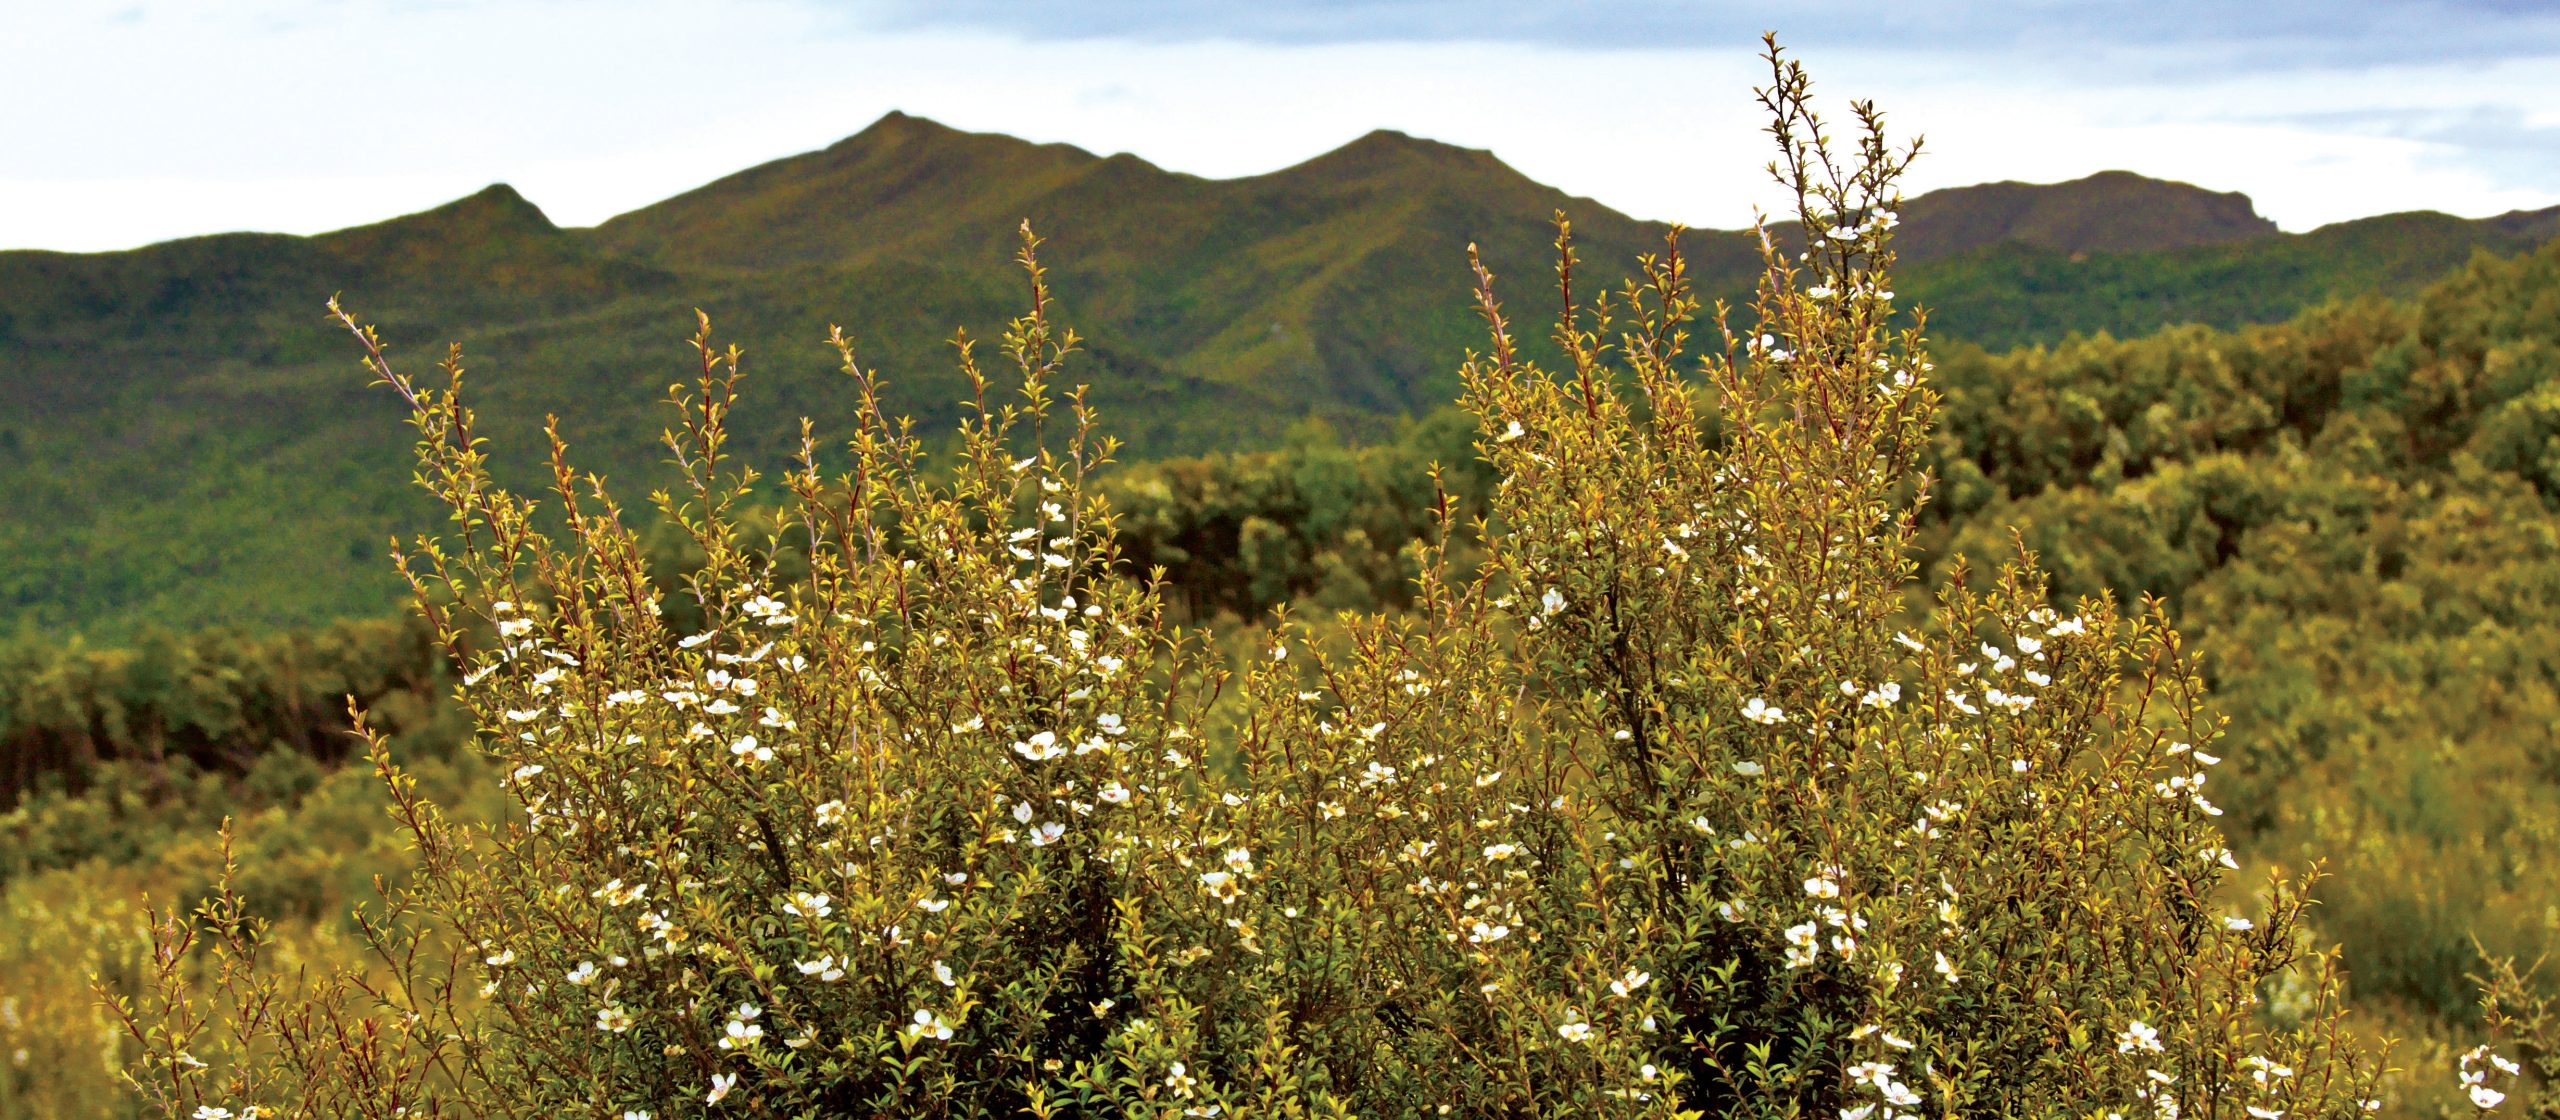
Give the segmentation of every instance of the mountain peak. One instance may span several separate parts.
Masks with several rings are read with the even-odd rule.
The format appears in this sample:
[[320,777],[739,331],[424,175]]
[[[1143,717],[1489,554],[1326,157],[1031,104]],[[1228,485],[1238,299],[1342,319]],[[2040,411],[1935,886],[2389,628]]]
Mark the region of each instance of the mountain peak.
[[2260,239],[2278,233],[2275,223],[2257,214],[2249,197],[2239,192],[2215,192],[2186,183],[2153,178],[2128,171],[2108,170],[2065,182],[2045,184],[2006,181],[1934,191],[1906,200],[1899,246],[1904,257],[1915,260],[1947,255],[1982,245],[2011,242],[2073,254],[2159,251]]
[[1009,231],[1021,218],[1020,199],[1101,162],[1090,152],[1064,144],[1040,144],[1001,134],[967,131],[900,111],[891,111],[858,132],[819,150],[769,161],[635,211],[612,218],[594,229],[593,237],[612,252],[693,264],[769,267],[884,252],[925,230],[949,230],[965,214],[988,230]]
[[536,206],[507,184],[498,182],[462,198],[422,211],[381,222],[320,235],[315,241],[356,259],[382,262],[435,260],[492,246],[558,237],[561,230]]
[[831,152],[886,143],[907,143],[973,135],[931,119],[892,109],[862,129],[828,146],[824,151]]
[[438,222],[486,232],[548,233],[558,228],[541,209],[509,184],[498,182],[453,202],[396,221]]
[[1464,147],[1381,127],[1325,153],[1270,174],[1280,179],[1320,179],[1333,182],[1369,179],[1434,168],[1508,169],[1488,150]]

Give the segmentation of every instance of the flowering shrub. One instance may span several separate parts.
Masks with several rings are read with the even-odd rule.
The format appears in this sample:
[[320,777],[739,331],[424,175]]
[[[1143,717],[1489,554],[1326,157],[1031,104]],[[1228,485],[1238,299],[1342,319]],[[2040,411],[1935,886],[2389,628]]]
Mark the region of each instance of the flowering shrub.
[[375,748],[420,863],[361,925],[382,967],[304,981],[260,962],[260,928],[230,892],[161,928],[159,983],[127,1015],[148,1053],[135,1078],[169,1115],[1800,1116],[1862,1120],[1930,1115],[2351,1116],[2367,1108],[2373,1070],[2341,1034],[2330,960],[2301,946],[2302,889],[2278,879],[2236,913],[2206,780],[2220,748],[2192,661],[2156,612],[2056,611],[2026,556],[1978,591],[1957,578],[1918,621],[1910,540],[1936,401],[1917,326],[1894,328],[1890,241],[1904,152],[1860,104],[1854,156],[1836,160],[1800,70],[1772,50],[1771,127],[1809,245],[1772,245],[1749,334],[1702,321],[1674,240],[1623,288],[1583,302],[1567,226],[1559,219],[1558,370],[1528,360],[1478,263],[1488,347],[1462,373],[1497,484],[1477,566],[1455,575],[1447,502],[1408,611],[1348,621],[1324,639],[1284,620],[1239,674],[1165,619],[1156,586],[1121,569],[1112,510],[1093,483],[1113,451],[1078,391],[1056,389],[1076,336],[1057,325],[1027,227],[1021,256],[1033,302],[1002,338],[1003,386],[958,345],[977,402],[950,462],[931,463],[840,333],[857,407],[848,468],[829,477],[813,438],[779,482],[787,513],[759,540],[735,516],[758,477],[726,454],[741,361],[703,326],[667,445],[684,480],[653,499],[702,555],[680,603],[663,603],[619,507],[553,443],[555,511],[495,486],[458,385],[427,389],[392,369],[366,329],[369,365],[413,410],[422,483],[453,509],[454,537],[402,557],[422,611],[471,667],[461,686],[521,815],[500,827],[452,824]]

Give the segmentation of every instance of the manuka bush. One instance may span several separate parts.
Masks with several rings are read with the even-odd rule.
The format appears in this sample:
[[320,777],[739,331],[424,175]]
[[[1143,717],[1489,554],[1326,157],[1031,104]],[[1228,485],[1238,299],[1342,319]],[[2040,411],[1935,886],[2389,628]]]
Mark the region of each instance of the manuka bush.
[[[1526,362],[1480,264],[1488,349],[1465,365],[1466,400],[1500,483],[1481,527],[1444,513],[1408,610],[1316,631],[1283,622],[1235,679],[1121,562],[1094,476],[1112,454],[1078,392],[1055,391],[1071,351],[1024,235],[1033,306],[1003,337],[1004,385],[959,351],[979,398],[953,461],[931,463],[840,335],[856,399],[850,465],[830,476],[814,443],[780,481],[788,513],[760,539],[736,522],[754,476],[724,448],[740,363],[704,332],[667,443],[684,482],[654,499],[702,555],[681,602],[662,602],[620,509],[554,445],[556,509],[498,489],[458,389],[414,385],[361,329],[372,367],[413,409],[423,484],[454,510],[453,536],[404,557],[421,609],[472,666],[461,687],[522,814],[498,828],[450,824],[376,751],[421,865],[363,924],[384,962],[371,972],[287,981],[230,893],[161,926],[160,983],[128,1016],[149,1052],[135,1080],[173,1116],[1819,1116],[2353,1116],[2368,1106],[2373,1071],[2341,1034],[2328,959],[2300,945],[2301,890],[2271,881],[2242,908],[2205,786],[2219,747],[2192,662],[2155,611],[2055,610],[2029,561],[1915,608],[1911,529],[1936,402],[1916,326],[1896,329],[1889,246],[1903,153],[1861,104],[1854,155],[1835,161],[1799,70],[1772,51],[1771,128],[1809,245],[1773,245],[1748,335],[1702,319],[1673,241],[1623,289],[1585,301],[1560,221],[1561,370]],[[1459,575],[1445,542],[1467,536],[1484,552]]]

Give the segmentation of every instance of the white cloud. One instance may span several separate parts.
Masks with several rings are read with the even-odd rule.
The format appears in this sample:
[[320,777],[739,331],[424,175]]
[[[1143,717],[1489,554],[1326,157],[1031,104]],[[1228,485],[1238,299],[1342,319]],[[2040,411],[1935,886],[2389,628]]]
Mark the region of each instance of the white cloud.
[[[504,179],[565,224],[588,224],[757,162],[830,143],[896,107],[961,127],[1137,153],[1174,169],[1219,177],[1274,170],[1382,126],[1494,151],[1528,175],[1641,216],[1736,227],[1773,198],[1757,170],[1767,157],[1748,90],[1760,74],[1747,38],[1713,49],[1556,48],[1519,41],[1250,42],[1224,38],[1040,40],[985,29],[881,24],[804,0],[673,0],[318,4],[271,0],[245,6],[145,6],[138,15],[37,4],[8,18],[34,50],[0,75],[0,103],[44,108],[1,117],[0,245],[97,249],[241,227],[311,233],[428,207]],[[2371,114],[2418,108],[2530,121],[2560,101],[2560,60],[2452,61],[2375,70],[2308,67],[2179,71],[2141,44],[2075,58],[1822,45],[1808,37],[1803,53],[1829,96],[1871,96],[1931,140],[1915,189],[2003,178],[2054,180],[2115,167],[2247,192],[2289,229],[2394,209],[2430,207],[2477,215],[2560,200],[2560,155],[2483,149],[2478,130],[2377,130]]]

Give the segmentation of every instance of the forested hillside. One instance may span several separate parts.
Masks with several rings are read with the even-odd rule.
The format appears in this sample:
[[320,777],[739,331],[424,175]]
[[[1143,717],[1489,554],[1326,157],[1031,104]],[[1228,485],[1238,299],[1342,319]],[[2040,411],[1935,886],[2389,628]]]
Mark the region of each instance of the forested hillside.
[[[2530,957],[2554,937],[2537,900],[2560,890],[2544,856],[2560,801],[2545,797],[2560,769],[2549,742],[2560,715],[2560,309],[2560,249],[2467,265],[2409,302],[2370,299],[2323,306],[2282,323],[2224,331],[2203,327],[1994,353],[1963,344],[1941,347],[1937,376],[1948,396],[1925,535],[1930,571],[1963,553],[1984,567],[2009,549],[2012,526],[2055,572],[2059,595],[2164,596],[2204,649],[2239,742],[2233,824],[2263,858],[2331,856],[2340,871],[2327,912],[2330,932],[2349,941],[2363,991],[2457,1017],[2469,1002],[2470,936]],[[1249,620],[1283,603],[1316,613],[1397,606],[1413,572],[1407,548],[1429,528],[1434,463],[1454,500],[1480,510],[1490,487],[1463,417],[1444,408],[1375,446],[1353,446],[1322,425],[1300,424],[1276,451],[1165,460],[1122,468],[1111,481],[1133,570],[1164,567],[1174,601],[1196,618]],[[247,770],[272,749],[327,755],[338,714],[320,696],[434,691],[415,636],[359,627],[287,642],[153,638],[133,652],[64,652],[51,640],[24,641],[0,678],[0,772],[16,790],[77,776],[102,761]],[[657,567],[671,583],[689,562],[663,535]]]
[[[1586,260],[1627,261],[1665,232],[1523,180],[1487,155],[1383,132],[1273,176],[1219,182],[895,116],[829,149],[743,172],[589,230],[562,229],[503,186],[421,215],[314,238],[230,234],[109,255],[0,254],[0,477],[0,834],[0,996],[0,1117],[135,1114],[109,1074],[129,1049],[104,1029],[81,973],[129,992],[141,971],[131,899],[146,889],[200,896],[221,859],[206,830],[237,816],[253,892],[311,960],[344,958],[346,905],[406,866],[372,775],[350,766],[346,696],[465,814],[499,812],[441,651],[397,612],[382,537],[431,525],[386,407],[315,307],[332,290],[386,323],[406,367],[423,372],[449,337],[466,342],[490,435],[522,469],[545,411],[628,493],[665,478],[654,398],[689,366],[677,334],[700,305],[750,348],[744,452],[776,463],[799,414],[841,435],[853,395],[816,341],[841,321],[937,441],[964,386],[936,338],[955,321],[988,338],[1019,303],[1006,232],[1025,214],[1046,232],[1064,316],[1093,334],[1071,367],[1130,448],[1106,479],[1130,576],[1161,567],[1168,602],[1242,658],[1275,606],[1326,629],[1342,613],[1406,608],[1436,501],[1482,516],[1495,486],[1470,419],[1446,406],[1457,361],[1478,340],[1455,263],[1477,241],[1520,307],[1547,281],[1546,213],[1572,211]],[[2482,952],[2535,959],[2560,941],[2560,492],[2560,211],[2475,221],[2418,213],[2277,234],[2239,198],[2113,173],[2050,188],[1998,183],[1910,200],[1902,303],[1928,306],[1942,410],[1919,532],[1924,583],[1989,570],[2021,540],[2054,572],[2056,598],[2160,596],[2199,650],[2234,747],[2213,788],[2248,878],[2326,860],[2312,937],[2339,943],[2369,1031],[2416,1035],[2419,1068],[2471,1035]],[[1748,285],[1748,236],[1699,232],[1680,243],[1702,290],[1734,296]],[[642,525],[654,578],[673,589],[703,558],[662,526]],[[2393,1114],[2426,1115],[2442,1086],[2397,1081]]]
[[[847,392],[821,339],[841,322],[929,434],[947,431],[964,390],[940,342],[956,324],[986,339],[1010,307],[1007,236],[1025,216],[1046,235],[1063,308],[1087,335],[1084,374],[1134,459],[1278,445],[1294,421],[1319,418],[1352,441],[1372,441],[1452,398],[1454,363],[1473,338],[1461,259],[1471,241],[1504,267],[1506,291],[1536,302],[1551,212],[1574,215],[1595,290],[1666,232],[1527,180],[1488,154],[1383,131],[1271,175],[1223,181],[893,115],[832,147],[741,172],[588,230],[562,229],[503,185],[426,213],[320,237],[229,234],[110,254],[0,253],[0,472],[0,627],[72,627],[118,639],[142,625],[307,625],[384,613],[396,599],[378,561],[386,535],[423,527],[399,456],[367,418],[381,416],[318,310],[333,291],[383,327],[403,359],[424,366],[451,340],[469,346],[490,435],[501,447],[534,448],[541,415],[557,411],[588,461],[633,482],[657,476],[657,394],[687,363],[667,338],[703,307],[747,350],[755,391],[739,426],[744,447],[778,458],[804,415],[833,423]],[[2113,172],[2057,186],[1995,184],[1918,196],[1905,207],[1903,300],[1932,308],[1936,335],[1999,347],[2089,332],[2144,333],[2166,323],[2269,321],[2334,297],[2407,294],[2476,251],[2515,252],[2552,236],[2555,212],[2473,221],[2420,213],[2280,235],[2237,196]],[[1750,234],[1697,231],[1680,242],[1689,273],[1707,295],[1746,293],[1754,254]]]
[[[2329,864],[2315,936],[2339,941],[2373,1029],[2418,1034],[2420,1052],[2469,1030],[2479,949],[2531,959],[2558,943],[2545,901],[2560,891],[2553,729],[2560,728],[2560,439],[2560,247],[2521,257],[2477,259],[2410,299],[2327,304],[2280,323],[2225,331],[2201,326],[1995,353],[1962,343],[1941,347],[1935,377],[1948,396],[1923,531],[1926,570],[1941,578],[1957,555],[1996,562],[2017,531],[2056,573],[2058,595],[2163,596],[2201,649],[2235,746],[2216,791],[2246,867]],[[440,699],[451,680],[414,629],[383,624],[266,639],[217,632],[96,650],[30,637],[0,660],[0,762],[18,806],[0,819],[0,895],[34,953],[91,952],[110,975],[134,966],[102,942],[118,909],[64,908],[71,882],[205,882],[215,852],[193,837],[223,813],[244,813],[254,881],[272,911],[322,936],[371,869],[398,867],[366,774],[327,772],[347,747],[333,697],[353,691],[435,781],[471,773],[456,748],[469,727]],[[1131,568],[1164,567],[1176,606],[1221,626],[1240,653],[1245,621],[1284,603],[1306,618],[1402,604],[1434,495],[1429,466],[1462,509],[1482,511],[1491,486],[1463,417],[1441,409],[1366,447],[1318,424],[1299,424],[1277,450],[1164,460],[1120,469],[1111,483]],[[7,992],[24,1024],[0,1030],[0,1043],[97,1069],[99,1035],[44,1026],[85,1015],[80,991],[42,986]],[[654,568],[671,587],[700,557],[658,536]],[[2431,1091],[2410,1083],[2395,1111]]]

